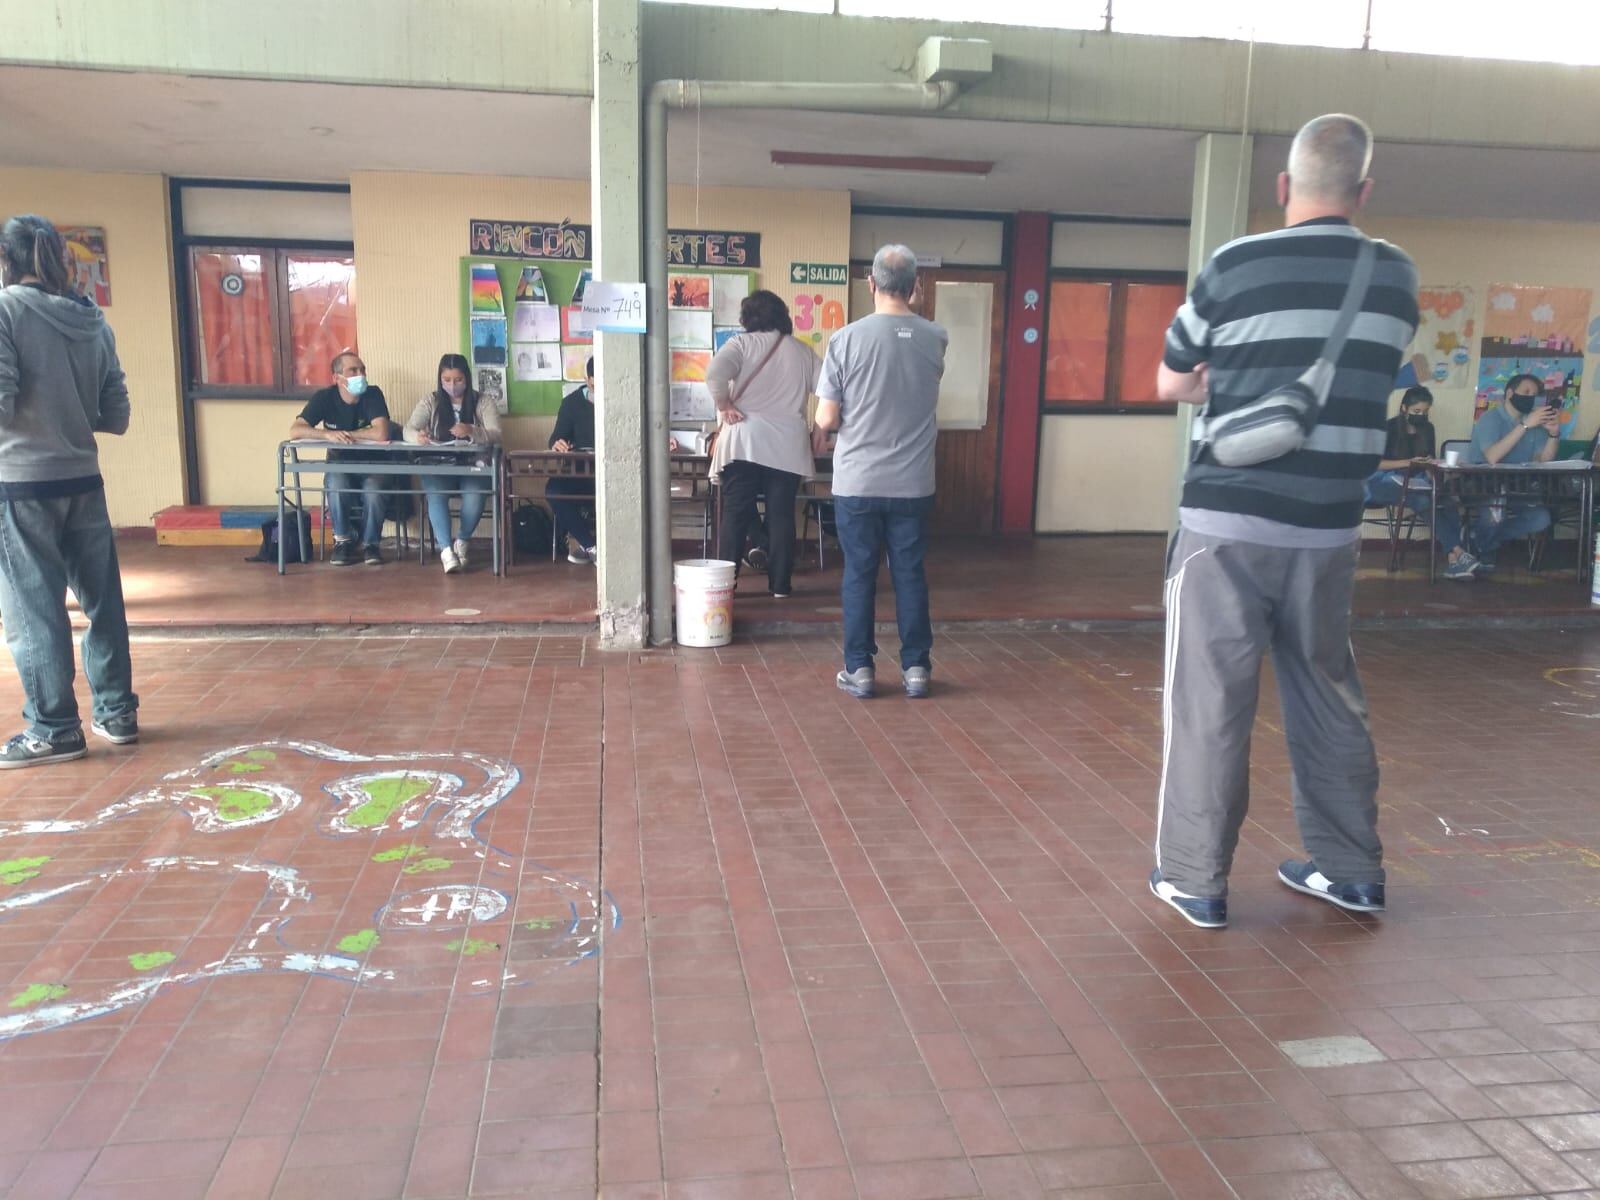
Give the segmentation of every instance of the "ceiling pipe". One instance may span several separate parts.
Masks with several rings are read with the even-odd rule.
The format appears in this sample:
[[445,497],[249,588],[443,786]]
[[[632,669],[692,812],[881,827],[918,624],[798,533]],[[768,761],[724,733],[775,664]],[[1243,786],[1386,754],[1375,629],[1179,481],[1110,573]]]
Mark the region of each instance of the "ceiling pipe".
[[667,115],[669,109],[775,109],[883,114],[934,112],[947,108],[959,95],[960,83],[949,79],[938,82],[878,84],[775,83],[710,81],[659,80],[648,91],[645,109],[645,275],[647,310],[645,443],[650,641],[659,645],[672,639],[673,606],[669,470],[670,352],[668,337],[668,240]]

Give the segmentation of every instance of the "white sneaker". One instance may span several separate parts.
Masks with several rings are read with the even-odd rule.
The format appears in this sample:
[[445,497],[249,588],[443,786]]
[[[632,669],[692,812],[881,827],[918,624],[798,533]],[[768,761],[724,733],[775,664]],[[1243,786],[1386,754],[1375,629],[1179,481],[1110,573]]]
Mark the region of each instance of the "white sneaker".
[[461,569],[461,563],[453,549],[449,547],[440,549],[440,558],[445,574],[458,573]]
[[468,566],[469,560],[469,542],[459,539],[454,542],[453,548],[456,559],[463,570]]

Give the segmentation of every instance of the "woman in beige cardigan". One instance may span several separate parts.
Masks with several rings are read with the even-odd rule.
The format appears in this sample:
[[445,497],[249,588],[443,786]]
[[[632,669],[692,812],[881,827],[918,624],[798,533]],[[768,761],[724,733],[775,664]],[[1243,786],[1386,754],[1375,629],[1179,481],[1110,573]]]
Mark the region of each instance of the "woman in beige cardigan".
[[[404,440],[423,445],[468,442],[482,447],[500,442],[500,416],[494,404],[483,400],[470,384],[471,372],[467,358],[459,354],[445,354],[439,361],[435,391],[423,397],[405,422]],[[471,537],[483,514],[493,483],[488,477],[447,478],[423,475],[420,480],[427,495],[427,509],[445,573],[455,573],[466,568]],[[453,493],[461,496],[459,535],[452,538],[449,499]]]
[[740,317],[744,331],[730,339],[712,359],[706,379],[721,422],[709,472],[722,491],[722,516],[719,539],[719,558],[739,563],[748,531],[758,521],[757,496],[765,495],[768,536],[768,582],[771,595],[781,599],[791,593],[795,538],[795,504],[800,483],[815,473],[807,424],[807,401],[815,390],[821,363],[816,354],[792,336],[792,321],[784,301],[771,291],[757,290],[742,301]]

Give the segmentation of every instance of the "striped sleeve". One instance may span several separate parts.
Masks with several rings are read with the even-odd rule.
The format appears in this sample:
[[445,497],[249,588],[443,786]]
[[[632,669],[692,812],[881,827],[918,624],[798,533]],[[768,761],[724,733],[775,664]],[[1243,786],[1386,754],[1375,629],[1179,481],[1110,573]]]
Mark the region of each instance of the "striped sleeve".
[[1164,345],[1163,364],[1171,370],[1184,374],[1191,373],[1201,364],[1209,361],[1213,319],[1215,315],[1211,284],[1216,271],[1209,262],[1197,278],[1194,288],[1175,316],[1167,332]]

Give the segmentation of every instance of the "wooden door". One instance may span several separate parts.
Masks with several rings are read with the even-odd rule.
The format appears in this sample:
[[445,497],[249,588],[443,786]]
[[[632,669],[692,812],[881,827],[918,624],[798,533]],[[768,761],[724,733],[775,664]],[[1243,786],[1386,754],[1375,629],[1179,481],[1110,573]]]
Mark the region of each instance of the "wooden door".
[[[940,534],[986,534],[993,531],[996,519],[1006,287],[1006,273],[997,269],[924,268],[919,275],[921,287],[914,309],[926,319],[940,321],[938,302],[943,289],[953,310],[954,289],[940,285],[963,285],[963,300],[986,297],[989,310],[987,370],[971,362],[973,330],[953,334],[951,354],[946,361],[946,383],[953,384],[959,372],[979,372],[980,387],[986,383],[987,395],[979,398],[980,424],[977,428],[953,428],[941,423],[936,450],[936,500],[931,530]],[[863,305],[864,283],[852,288],[852,320],[870,312],[870,299]],[[851,274],[863,280],[870,267],[855,263]]]

